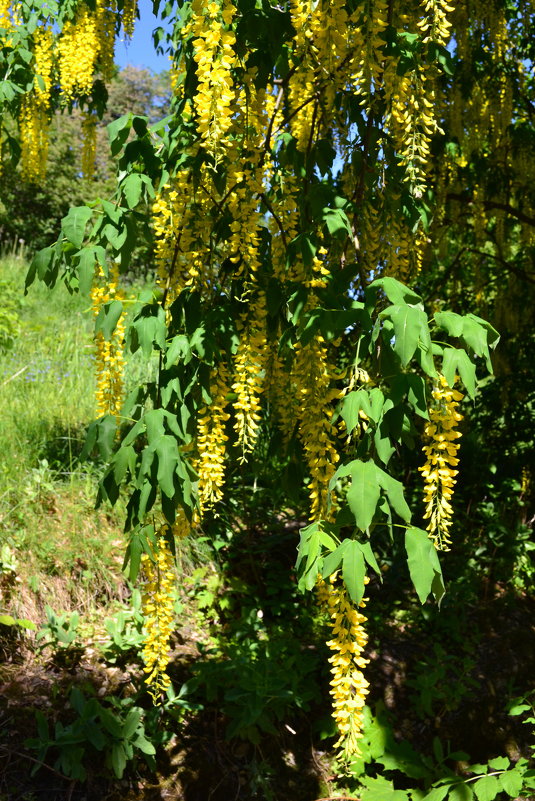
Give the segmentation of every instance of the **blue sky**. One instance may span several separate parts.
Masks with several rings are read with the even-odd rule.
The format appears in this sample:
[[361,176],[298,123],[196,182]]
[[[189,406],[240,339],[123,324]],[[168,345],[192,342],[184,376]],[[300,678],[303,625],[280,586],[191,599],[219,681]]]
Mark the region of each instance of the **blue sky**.
[[152,15],[152,0],[137,0],[141,18],[137,20],[131,42],[117,41],[115,59],[120,68],[129,65],[148,68],[156,72],[169,69],[169,61],[167,56],[158,56],[155,51],[152,39],[152,32],[154,28],[162,26],[162,22]]

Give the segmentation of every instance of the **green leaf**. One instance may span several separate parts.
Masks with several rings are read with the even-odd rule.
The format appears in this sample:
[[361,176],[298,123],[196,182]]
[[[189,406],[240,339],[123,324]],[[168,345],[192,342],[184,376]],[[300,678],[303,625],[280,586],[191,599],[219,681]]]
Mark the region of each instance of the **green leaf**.
[[361,389],[348,393],[344,398],[340,409],[340,413],[346,425],[347,432],[351,433],[359,422],[359,413],[361,410],[369,417],[371,417],[371,407],[367,390]]
[[300,533],[300,541],[296,563],[296,567],[299,577],[298,586],[300,591],[311,590],[315,585],[317,579],[317,575],[321,570],[321,527],[319,523],[315,522],[302,529]]
[[113,743],[111,750],[111,766],[115,775],[118,779],[122,778],[126,765],[127,761],[123,743]]
[[362,777],[361,782],[365,785],[365,789],[359,793],[361,801],[408,801],[408,792],[403,790],[395,790],[392,782],[380,776],[376,778],[368,777]]
[[61,229],[66,239],[70,242],[78,249],[82,247],[86,226],[92,215],[92,209],[87,206],[78,206],[70,209],[66,217],[61,220]]
[[100,309],[95,322],[95,333],[102,332],[105,339],[109,341],[111,339],[123,311],[123,305],[121,301],[117,300],[113,300],[104,304]]
[[501,790],[500,783],[495,776],[484,776],[474,783],[473,788],[478,801],[493,801]]
[[323,562],[322,575],[324,579],[332,575],[339,567],[342,562],[343,557],[349,541],[345,539],[336,549],[326,556]]
[[523,776],[520,771],[513,769],[514,770],[509,770],[501,774],[499,778],[499,782],[503,791],[513,798],[517,797],[520,793],[523,785]]
[[495,770],[507,770],[510,766],[510,761],[507,757],[503,756],[499,756],[488,761],[489,767]]
[[143,188],[143,183],[142,176],[137,173],[130,173],[125,179],[121,187],[128,206],[130,209],[134,209],[138,204],[140,200]]
[[392,380],[392,392],[391,399],[396,406],[406,393],[408,402],[415,411],[424,419],[429,419],[427,408],[425,381],[423,377],[414,373],[406,373],[394,377]]
[[359,546],[368,565],[374,569],[377,574],[381,577],[381,572],[369,542],[359,543]]
[[467,314],[464,320],[462,339],[476,354],[485,358],[488,371],[492,373],[492,364],[490,359],[489,346],[494,347],[499,340],[499,335],[491,324],[473,314]]
[[372,522],[380,495],[380,487],[377,479],[375,462],[371,461],[366,462],[355,460],[350,463],[351,485],[347,494],[348,504],[355,518],[357,527],[362,531],[366,531]]
[[381,312],[381,316],[389,317],[393,323],[395,340],[394,345],[394,350],[401,360],[403,366],[407,365],[414,355],[417,349],[421,349],[426,353],[431,353],[431,343],[426,314],[422,309],[414,306],[402,305],[404,306],[391,306]]
[[409,304],[414,305],[421,304],[421,297],[408,287],[392,277],[387,276],[376,280],[371,283],[369,287],[380,287],[392,304],[399,305]]
[[161,490],[167,497],[172,498],[175,494],[174,478],[177,465],[180,459],[178,444],[176,438],[170,435],[166,435],[161,437],[155,445],[155,449],[158,456],[158,464],[157,479]]
[[411,520],[411,511],[404,497],[403,485],[399,482],[376,465],[376,474],[378,482],[387,495],[390,505],[401,518],[407,522]]
[[122,734],[125,739],[131,739],[133,735],[136,731],[140,723],[141,719],[142,710],[138,707],[133,707],[129,712],[124,722],[123,727]]
[[[95,266],[97,262],[97,248],[91,247],[87,247],[80,249],[78,256],[78,279],[80,291],[84,294],[88,294],[91,288],[94,278]],[[99,248],[98,250],[104,250]]]
[[476,392],[476,370],[475,366],[464,349],[446,348],[443,353],[443,359],[442,372],[450,387],[454,386],[456,375],[458,373],[470,397],[474,399]]
[[154,755],[156,752],[154,745],[147,740],[142,734],[138,734],[133,741],[133,743],[139,750],[148,755]]
[[152,352],[154,345],[163,351],[165,348],[165,340],[166,334],[165,315],[160,308],[156,316],[143,316],[136,319],[132,325],[131,330],[131,334],[135,334],[144,354],[145,358],[149,358]]
[[122,482],[128,470],[132,477],[135,473],[137,455],[134,447],[130,445],[128,446],[122,445],[115,454],[112,461],[113,467],[113,472],[115,480],[118,486]]
[[132,114],[129,113],[111,122],[107,127],[111,153],[113,157],[120,152],[127,139],[130,132],[132,118]]
[[342,572],[342,577],[350,597],[353,602],[358,605],[362,599],[365,589],[364,579],[366,573],[364,557],[359,543],[353,540],[348,541],[343,555]]
[[345,212],[341,209],[333,209],[326,207],[324,207],[322,216],[324,224],[331,236],[335,238],[344,238],[352,233],[351,224]]
[[169,343],[166,353],[166,367],[169,367],[179,362],[187,365],[191,360],[191,350],[189,340],[183,333],[174,337]]
[[523,703],[513,705],[508,711],[508,715],[513,716],[520,715],[527,711],[531,710],[531,705]]
[[114,738],[119,739],[122,737],[122,726],[119,718],[114,713],[102,706],[100,707],[99,714],[100,719],[106,731]]
[[451,787],[449,795],[449,801],[471,801],[473,797],[473,791],[470,785],[466,784],[466,783],[462,781],[457,784]]
[[435,595],[439,604],[444,592],[444,588],[441,568],[436,549],[426,532],[416,527],[408,528],[405,534],[405,543],[408,559],[408,564],[411,578],[421,603],[425,602],[431,592]]
[[447,794],[449,789],[448,785],[444,785],[446,786],[435,787],[424,797],[423,801],[442,801]]
[[464,320],[463,316],[450,311],[444,311],[442,312],[438,312],[434,314],[434,319],[438,327],[446,331],[450,335],[457,338],[461,337],[463,332]]

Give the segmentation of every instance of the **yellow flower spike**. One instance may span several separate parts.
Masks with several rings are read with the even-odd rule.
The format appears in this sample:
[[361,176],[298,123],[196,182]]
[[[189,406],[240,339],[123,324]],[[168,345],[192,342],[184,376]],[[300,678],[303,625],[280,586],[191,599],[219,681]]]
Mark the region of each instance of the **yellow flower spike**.
[[[123,397],[123,376],[124,370],[123,343],[125,332],[123,316],[121,315],[110,340],[106,340],[101,331],[95,336],[96,362],[95,366],[97,379],[96,402],[96,416],[100,417],[107,414],[112,414],[119,418]],[[110,300],[123,300],[123,292],[118,288],[118,269],[116,265],[111,268],[109,277],[104,284],[104,271],[100,265],[90,295],[92,302],[93,315],[96,319],[102,306]]]
[[424,432],[427,442],[423,448],[426,459],[426,464],[418,468],[425,480],[424,497],[426,504],[424,519],[429,520],[427,530],[437,550],[448,550],[451,543],[449,532],[452,521],[453,508],[450,502],[456,482],[458,459],[456,455],[460,446],[456,441],[462,435],[454,428],[463,418],[456,408],[463,397],[462,393],[449,387],[443,375],[439,375],[432,392],[433,406],[429,412],[430,421],[426,424]]
[[21,170],[24,179],[30,182],[39,183],[45,178],[48,150],[48,128],[49,124],[48,111],[44,108],[35,92],[33,91],[23,96],[19,113],[19,128],[21,140]]
[[166,670],[169,660],[169,641],[174,625],[174,591],[175,577],[172,571],[174,561],[165,536],[160,536],[152,553],[142,555],[142,566],[145,579],[142,595],[142,610],[145,627],[145,636],[142,657],[145,664],[144,671],[147,675],[145,679],[149,693],[156,704],[161,701],[161,697],[172,684]]
[[134,31],[137,9],[137,0],[125,0],[122,16],[123,29],[127,39],[131,39]]
[[[331,665],[331,688],[330,692],[333,702],[333,715],[340,735],[335,747],[340,748],[345,759],[359,754],[359,742],[362,726],[362,714],[369,688],[369,684],[362,672],[368,662],[362,655],[363,651],[367,644],[367,637],[364,627],[366,618],[358,609],[354,608],[343,584],[337,584],[335,573],[328,581],[319,580],[317,590],[319,599],[330,619],[329,624],[334,636],[326,643],[333,655],[327,659]],[[365,606],[364,598],[359,607]]]
[[195,466],[199,475],[199,502],[201,513],[206,509],[211,508],[222,499],[225,476],[225,464],[227,436],[225,432],[225,424],[230,416],[226,411],[227,397],[230,391],[229,375],[226,365],[222,363],[212,374],[211,385],[212,401],[210,405],[200,409],[197,430],[197,444],[199,456]]
[[95,165],[97,140],[96,116],[89,114],[85,114],[82,123],[82,133],[83,137],[82,154],[82,172],[85,179],[89,180],[93,178]]
[[297,415],[299,436],[302,441],[310,476],[308,490],[310,502],[310,521],[330,519],[335,512],[334,506],[329,510],[329,483],[335,472],[339,456],[335,445],[337,438],[337,430],[331,421],[335,402],[342,396],[342,391],[332,386],[332,377],[336,369],[329,361],[327,346],[321,337],[316,337],[303,348],[300,344],[295,347],[295,359],[292,371],[292,378],[297,390]]
[[[232,31],[225,31],[225,26],[231,24],[237,8],[228,0],[206,4],[204,0],[193,0],[191,7],[191,19],[187,36],[192,35],[193,57],[197,65],[196,73],[198,81],[197,93],[194,98],[194,106],[197,116],[197,129],[203,141],[203,147],[218,161],[228,144],[227,136],[232,124],[232,105],[235,98],[235,93],[231,71],[238,61],[232,46],[235,42],[235,36]],[[207,24],[206,15],[212,22]]]
[[265,292],[259,292],[254,301],[251,301],[249,311],[239,320],[240,342],[235,358],[234,381],[231,388],[237,395],[234,405],[236,419],[235,428],[238,440],[238,445],[242,451],[242,461],[245,461],[254,448],[260,428],[261,414],[260,396],[264,390],[264,374],[269,353],[266,340],[266,332],[267,310]]

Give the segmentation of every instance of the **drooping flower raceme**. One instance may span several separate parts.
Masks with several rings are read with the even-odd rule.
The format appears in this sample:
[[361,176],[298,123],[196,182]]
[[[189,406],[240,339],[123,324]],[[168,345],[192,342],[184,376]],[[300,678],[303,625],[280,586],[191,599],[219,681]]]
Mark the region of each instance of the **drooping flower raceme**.
[[451,542],[449,531],[452,521],[453,508],[451,502],[458,472],[456,468],[459,462],[457,455],[459,445],[456,440],[462,436],[456,428],[462,417],[457,408],[464,395],[458,391],[450,388],[444,376],[439,374],[432,392],[433,404],[429,412],[430,419],[425,428],[425,435],[427,442],[423,449],[426,456],[426,464],[419,468],[425,479],[424,495],[426,506],[424,518],[429,520],[427,530],[437,550],[447,550]]
[[[363,625],[367,619],[352,603],[343,584],[336,584],[337,577],[334,573],[328,581],[320,580],[318,584],[318,597],[330,618],[329,622],[332,629],[332,638],[326,643],[333,653],[329,659],[332,677],[330,694],[333,700],[333,714],[340,736],[335,746],[342,749],[345,756],[359,755],[359,740],[361,736],[363,710],[369,689],[369,684],[362,671],[369,661],[361,655],[367,643],[367,635]],[[365,607],[365,598],[359,604],[360,608]]]
[[158,539],[152,555],[143,554],[141,558],[145,581],[142,597],[142,607],[145,629],[145,638],[142,653],[144,664],[145,680],[150,694],[156,704],[162,695],[170,687],[171,681],[166,671],[169,660],[169,640],[174,626],[174,594],[173,589],[176,583],[176,578],[172,570],[173,558],[166,538],[162,536]]
[[[109,338],[105,338],[101,330],[95,335],[95,365],[97,382],[96,399],[96,416],[100,417],[107,414],[112,414],[119,418],[123,397],[123,379],[124,367],[123,344],[125,331],[123,315],[121,315],[112,334]],[[103,269],[100,265],[90,294],[92,302],[93,316],[97,318],[102,307],[108,302],[115,300],[122,300],[124,296],[118,285],[118,266],[112,266],[106,283]]]

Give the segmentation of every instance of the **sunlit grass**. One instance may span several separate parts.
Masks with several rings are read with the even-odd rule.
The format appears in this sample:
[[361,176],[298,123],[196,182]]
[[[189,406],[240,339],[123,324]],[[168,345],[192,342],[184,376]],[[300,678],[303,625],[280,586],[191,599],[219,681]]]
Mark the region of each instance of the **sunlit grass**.
[[24,297],[25,264],[22,259],[13,258],[0,261],[0,280],[21,298],[12,346],[0,352],[0,388],[2,447],[0,454],[0,545],[6,544],[11,548],[24,584],[38,596],[49,587],[53,595],[54,588],[47,577],[61,576],[70,583],[74,600],[87,597],[79,590],[84,585],[97,596],[105,591],[104,586],[120,566],[116,547],[123,541],[119,516],[108,510],[94,511],[94,502],[101,465],[79,461],[87,426],[94,416],[94,360],[92,342],[93,323],[88,298],[70,294],[61,283],[52,291],[37,282]]

